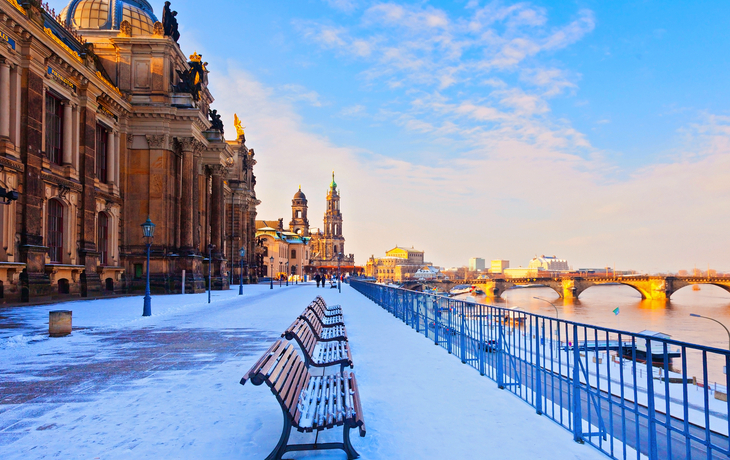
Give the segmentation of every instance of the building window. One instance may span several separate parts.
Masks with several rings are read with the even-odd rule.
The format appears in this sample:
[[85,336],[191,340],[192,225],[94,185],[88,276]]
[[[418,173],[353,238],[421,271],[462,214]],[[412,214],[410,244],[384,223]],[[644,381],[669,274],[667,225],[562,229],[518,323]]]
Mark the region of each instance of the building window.
[[63,241],[63,206],[56,200],[50,200],[48,203],[48,232],[47,245],[49,249],[49,255],[52,263],[62,263]]
[[47,92],[46,97],[46,154],[51,162],[60,165],[62,164],[63,126],[63,107],[60,99]]
[[292,249],[291,252],[291,259],[296,259],[296,250]]
[[98,246],[97,248],[100,254],[100,261],[99,261],[101,265],[108,265],[108,216],[103,212],[99,214],[98,219],[97,232],[98,230],[97,241]]
[[108,132],[104,126],[97,124],[96,129],[96,175],[99,181],[103,183],[107,183],[107,156],[108,136]]
[[296,213],[296,218],[301,218],[302,216],[302,214],[301,210],[297,210]]

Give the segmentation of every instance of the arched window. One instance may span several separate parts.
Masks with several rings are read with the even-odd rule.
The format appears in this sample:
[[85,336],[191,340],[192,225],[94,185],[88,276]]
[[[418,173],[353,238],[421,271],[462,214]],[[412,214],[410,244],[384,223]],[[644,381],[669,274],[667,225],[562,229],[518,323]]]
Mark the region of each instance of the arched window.
[[296,210],[296,218],[301,218],[302,216],[302,211],[300,210]]
[[336,245],[333,246],[334,255],[337,256],[338,252],[338,246]]
[[109,262],[108,257],[108,217],[106,213],[102,212],[98,214],[97,235],[97,249],[100,254],[100,265],[108,265]]
[[63,245],[63,207],[59,201],[52,199],[48,203],[47,245],[49,249],[49,254],[51,262],[60,263],[62,262]]
[[61,100],[49,92],[46,95],[46,154],[51,162],[60,165],[62,164],[63,128],[63,108]]

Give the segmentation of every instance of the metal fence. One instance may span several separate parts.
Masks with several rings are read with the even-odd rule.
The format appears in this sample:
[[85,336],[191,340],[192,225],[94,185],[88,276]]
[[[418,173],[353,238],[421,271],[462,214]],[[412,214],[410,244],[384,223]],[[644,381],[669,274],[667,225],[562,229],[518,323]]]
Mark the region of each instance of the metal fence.
[[[730,447],[728,441],[730,403],[726,397],[730,379],[723,371],[730,366],[730,352],[714,348],[667,339],[582,324],[510,309],[384,286],[352,279],[350,283],[352,287],[400,319],[409,326],[497,383],[498,387],[510,391],[534,407],[537,413],[550,418],[572,432],[575,441],[589,443],[611,457],[618,459],[699,459],[730,458]],[[707,384],[709,375],[719,376],[725,383],[714,388]]]

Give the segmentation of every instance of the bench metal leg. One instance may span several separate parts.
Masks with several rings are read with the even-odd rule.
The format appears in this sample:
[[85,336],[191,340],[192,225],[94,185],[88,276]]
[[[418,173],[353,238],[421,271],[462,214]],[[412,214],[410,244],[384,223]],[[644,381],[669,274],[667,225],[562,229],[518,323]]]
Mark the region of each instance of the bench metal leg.
[[360,456],[353,447],[350,441],[350,432],[351,428],[344,424],[343,429],[343,449],[346,453],[349,459],[355,459],[360,457]]
[[274,449],[266,458],[266,460],[281,460],[283,455],[287,452],[287,446],[288,442],[291,432],[292,425],[289,419],[289,414],[285,411],[283,411],[284,423],[282,434],[279,441],[277,445]]

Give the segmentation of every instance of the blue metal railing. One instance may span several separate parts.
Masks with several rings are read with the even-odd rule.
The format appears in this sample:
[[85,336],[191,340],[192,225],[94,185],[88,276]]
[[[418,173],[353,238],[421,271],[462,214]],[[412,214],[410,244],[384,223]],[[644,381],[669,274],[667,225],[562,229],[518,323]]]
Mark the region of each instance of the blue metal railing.
[[[730,351],[662,338],[577,323],[505,308],[459,300],[351,279],[351,286],[426,337],[497,383],[498,387],[510,391],[534,407],[537,413],[546,416],[572,432],[575,441],[589,443],[614,459],[730,459],[730,446],[728,442],[730,403],[727,397],[730,378],[723,370],[730,367]],[[725,383],[711,388],[710,377]]]

